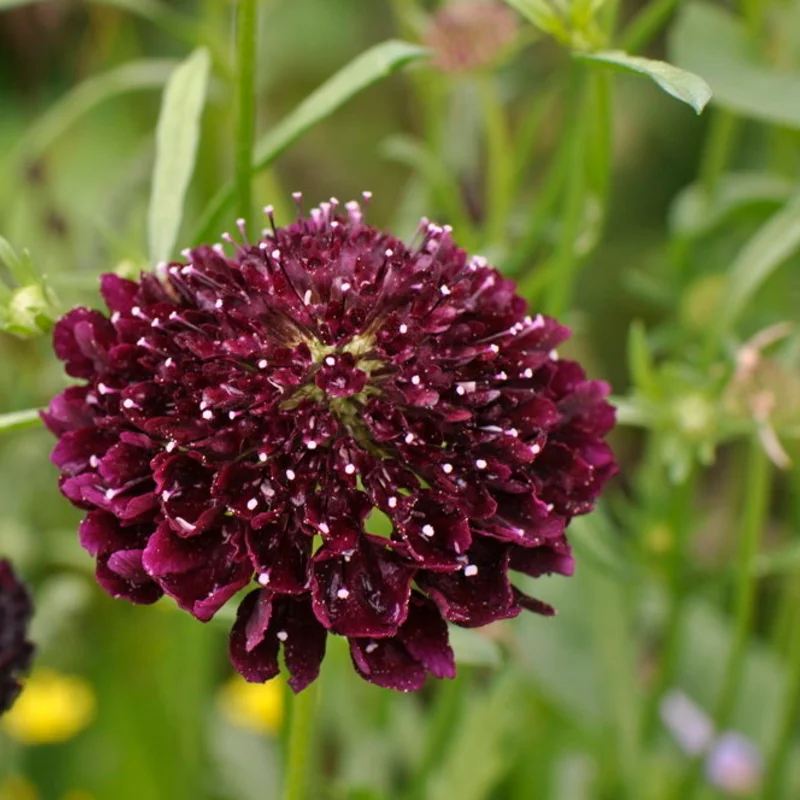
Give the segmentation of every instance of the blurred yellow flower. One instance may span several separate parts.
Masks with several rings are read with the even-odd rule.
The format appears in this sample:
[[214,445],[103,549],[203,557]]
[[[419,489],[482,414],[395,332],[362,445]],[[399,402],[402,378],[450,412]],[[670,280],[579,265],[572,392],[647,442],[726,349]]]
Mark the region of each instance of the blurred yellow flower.
[[38,800],[39,796],[36,786],[29,780],[23,776],[19,776],[13,775],[0,782],[0,800]]
[[219,691],[217,697],[218,706],[224,718],[232,724],[256,732],[274,735],[279,732],[284,716],[284,682],[277,678],[263,684],[248,683],[238,675],[233,675]]
[[53,670],[43,668],[34,671],[25,683],[21,694],[13,707],[2,719],[2,728],[10,736],[25,745],[36,745],[62,742],[71,738],[87,727],[94,717],[95,699],[90,684],[80,677],[63,675]]

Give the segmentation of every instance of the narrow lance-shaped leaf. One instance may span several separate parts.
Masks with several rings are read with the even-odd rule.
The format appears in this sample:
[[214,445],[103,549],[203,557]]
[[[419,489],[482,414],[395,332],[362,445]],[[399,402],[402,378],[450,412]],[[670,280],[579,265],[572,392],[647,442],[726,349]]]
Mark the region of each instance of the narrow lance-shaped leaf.
[[167,260],[175,246],[182,219],[185,196],[194,169],[200,132],[200,121],[208,83],[210,61],[208,51],[203,48],[197,50],[173,72],[165,89],[156,135],[156,155],[148,220],[149,252],[154,263]]
[[[330,115],[358,93],[410,63],[428,55],[428,51],[422,47],[398,40],[390,40],[373,47],[357,57],[316,90],[257,143],[254,161],[254,172],[265,169],[282,153],[311,128]],[[193,237],[193,241],[202,241],[211,237],[220,217],[231,205],[234,195],[233,183],[222,188],[211,201]]]
[[591,53],[574,53],[575,57],[648,77],[660,86],[665,92],[689,105],[699,114],[711,98],[711,88],[703,78],[666,62],[630,55],[622,51],[600,51]]
[[40,422],[39,411],[36,409],[27,410],[0,414],[0,432],[7,432],[19,429],[36,426]]
[[756,292],[775,270],[800,248],[800,196],[797,196],[782,209],[773,215],[754,235],[743,248],[729,270],[726,291],[721,307],[722,311],[718,319],[719,329],[724,330],[735,323],[736,319]]

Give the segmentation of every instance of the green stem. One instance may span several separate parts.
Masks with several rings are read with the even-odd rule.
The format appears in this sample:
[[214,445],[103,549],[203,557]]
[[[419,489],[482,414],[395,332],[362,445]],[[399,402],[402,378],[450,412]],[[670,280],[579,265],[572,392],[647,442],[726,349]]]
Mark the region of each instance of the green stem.
[[[783,796],[782,791],[784,787],[789,754],[794,743],[798,718],[800,718],[800,616],[797,616],[792,627],[791,646],[788,667],[788,696],[779,718],[774,747],[768,756],[762,797],[776,799]],[[793,580],[794,586],[793,598],[796,613],[798,596],[797,585]]]
[[576,245],[583,219],[586,188],[586,156],[588,119],[590,108],[586,66],[575,63],[572,67],[571,111],[567,136],[570,142],[562,216],[563,225],[554,257],[554,277],[548,289],[545,305],[546,312],[558,318],[562,317],[568,306],[574,289],[575,277],[579,260]]
[[695,473],[691,473],[671,491],[669,521],[673,544],[670,555],[668,576],[670,604],[664,641],[660,656],[657,673],[644,710],[643,733],[646,741],[651,741],[657,729],[659,704],[663,695],[670,687],[674,679],[682,637],[687,597],[686,568],[689,558],[687,551],[691,541],[691,521],[693,514],[693,501],[695,485]]
[[290,716],[283,800],[307,800],[308,777],[311,772],[312,747],[314,727],[312,723],[316,706],[318,682],[314,682],[300,693],[294,696]]
[[757,583],[756,561],[762,534],[767,521],[771,483],[771,469],[769,460],[758,437],[754,436],[749,446],[743,491],[744,503],[742,513],[737,577],[735,610],[736,618],[734,637],[715,716],[718,731],[729,725],[733,715],[737,693],[743,674],[747,650],[754,618]]
[[627,26],[621,38],[620,45],[627,52],[634,53],[644,48],[661,30],[668,21],[672,14],[682,0],[655,0],[640,11]]
[[235,167],[236,179],[237,216],[246,220],[250,218],[253,206],[252,195],[252,170],[255,135],[256,98],[255,93],[256,57],[258,27],[257,22],[257,0],[239,0],[236,30],[237,64],[236,87],[237,94]]
[[713,196],[716,190],[718,182],[731,156],[740,127],[738,118],[727,111],[717,110],[712,118],[706,139],[700,169],[700,182],[709,198]]
[[483,111],[485,139],[487,153],[486,164],[486,176],[485,213],[486,225],[484,237],[485,241],[494,245],[504,244],[514,173],[511,158],[513,146],[503,105],[499,97],[493,75],[480,75],[476,81]]
[[[771,470],[770,463],[758,438],[753,436],[747,453],[744,479],[740,537],[735,594],[735,619],[733,637],[714,716],[715,730],[720,731],[729,726],[732,720],[743,675],[754,620],[757,583],[756,561],[761,537],[768,515],[771,480]],[[691,765],[679,787],[676,799],[689,800],[695,796],[701,775],[702,758],[696,758]]]

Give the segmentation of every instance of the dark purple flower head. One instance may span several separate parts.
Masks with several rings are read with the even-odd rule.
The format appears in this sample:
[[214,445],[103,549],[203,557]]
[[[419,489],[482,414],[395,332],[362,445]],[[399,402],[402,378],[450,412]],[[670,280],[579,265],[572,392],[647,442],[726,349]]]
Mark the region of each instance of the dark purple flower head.
[[[553,610],[513,587],[508,572],[572,574],[573,562],[564,532],[571,517],[588,512],[616,465],[603,438],[615,422],[605,383],[587,381],[578,363],[558,359],[555,350],[570,331],[544,315],[529,316],[513,285],[479,257],[470,258],[454,244],[449,229],[423,222],[419,244],[412,247],[364,223],[357,203],[340,215],[334,200],[285,228],[273,229],[257,244],[238,244],[232,257],[219,245],[184,251],[185,262],[164,265],[137,283],[106,275],[101,288],[111,316],[79,307],[64,317],[55,329],[55,351],[80,383],[54,399],[43,418],[60,440],[53,454],[65,496],[88,513],[81,527],[81,543],[97,560],[98,581],[113,595],[148,604],[166,593],[199,619],[208,620],[231,597],[255,580],[257,587],[241,603],[231,638],[231,659],[245,678],[262,681],[276,675],[281,644],[295,691],[317,677],[328,632],[348,637],[357,672],[375,684],[405,690],[420,688],[427,672],[443,678],[455,674],[445,621],[472,627],[515,616],[524,608],[550,614]],[[376,510],[392,525],[377,536]]]
[[17,578],[10,563],[6,560],[0,559],[0,715],[8,710],[18,695],[20,688],[18,678],[29,668],[33,653],[33,646],[27,639],[27,631],[32,611],[31,600],[25,587]]

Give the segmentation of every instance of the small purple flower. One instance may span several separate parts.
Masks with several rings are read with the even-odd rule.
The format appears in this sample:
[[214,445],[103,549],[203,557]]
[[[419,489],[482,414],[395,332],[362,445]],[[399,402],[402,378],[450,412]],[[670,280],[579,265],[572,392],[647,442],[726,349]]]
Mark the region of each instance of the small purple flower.
[[33,646],[27,639],[27,632],[32,610],[32,605],[27,589],[18,579],[8,561],[0,559],[0,714],[8,711],[20,691],[19,676],[25,673],[30,665],[34,650]]
[[[81,527],[81,543],[97,560],[97,579],[111,595],[149,604],[165,594],[204,622],[254,579],[258,586],[241,602],[229,645],[232,661],[248,680],[263,681],[277,675],[281,645],[295,691],[317,678],[328,632],[347,637],[358,674],[379,685],[402,690],[418,689],[428,674],[452,678],[455,669],[445,622],[474,627],[517,615],[524,608],[551,615],[553,609],[513,587],[509,572],[572,574],[573,561],[564,531],[573,515],[587,513],[617,465],[603,438],[615,422],[604,382],[587,381],[578,363],[558,359],[555,350],[570,331],[544,315],[529,316],[514,286],[480,257],[470,259],[452,240],[450,229],[423,222],[419,244],[412,247],[364,223],[359,204],[349,202],[343,215],[332,200],[286,228],[271,229],[258,244],[242,243],[230,257],[221,245],[197,247],[136,283],[106,274],[101,289],[111,316],[79,307],[63,317],[54,331],[55,348],[69,374],[83,381],[54,399],[43,419],[59,440],[53,455],[65,497],[88,513]],[[368,518],[377,509],[392,523],[387,537],[368,532]]]

